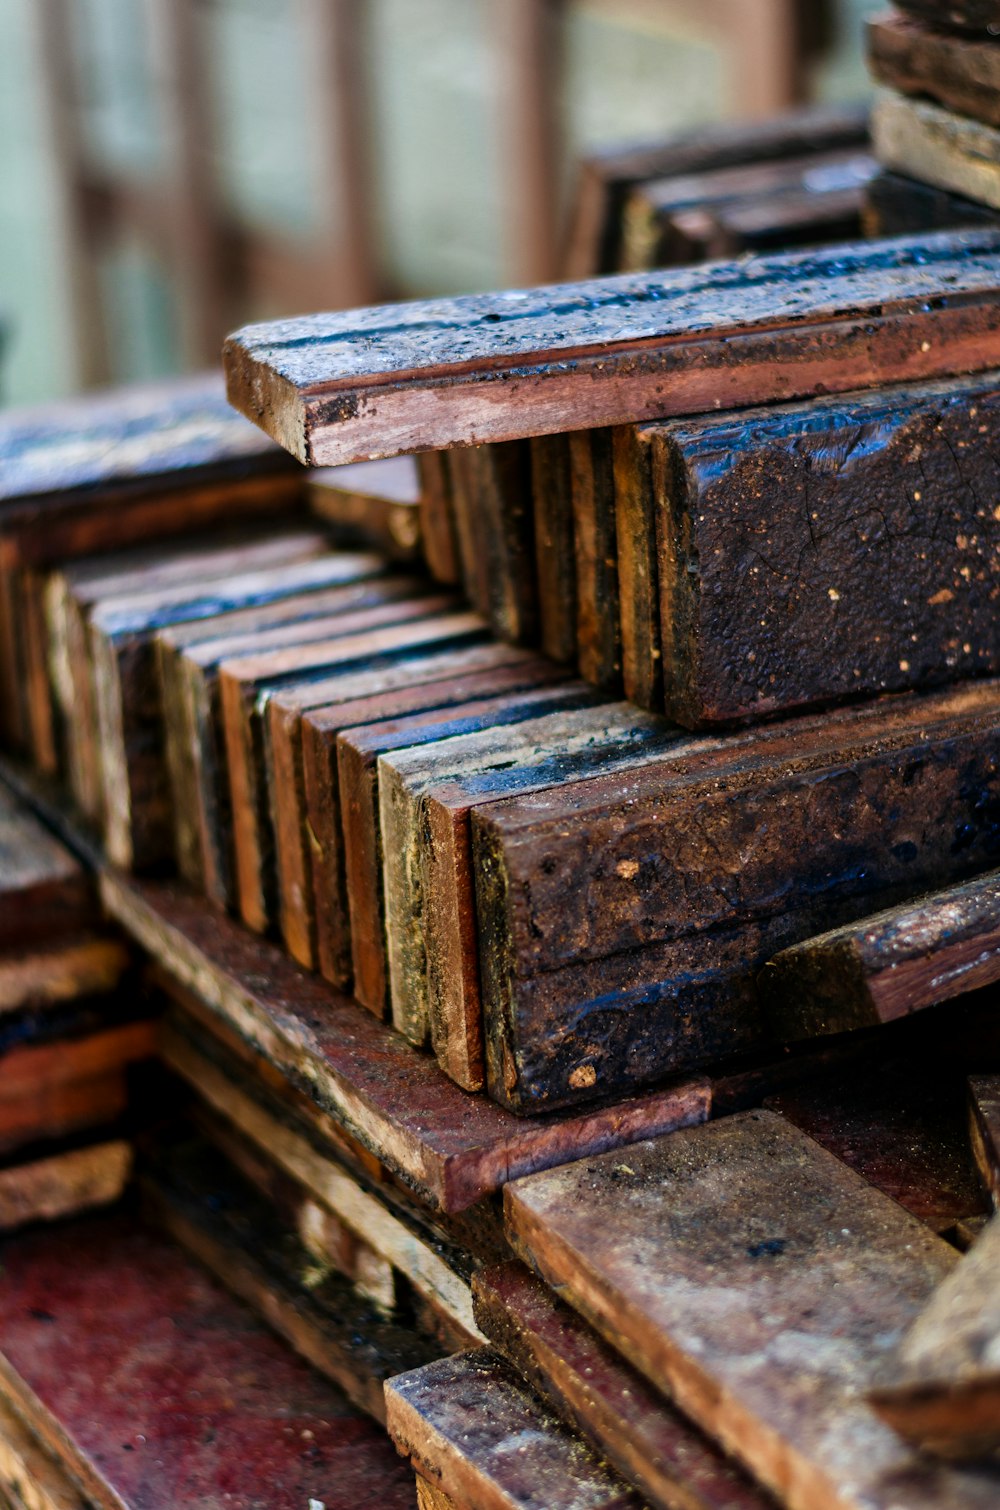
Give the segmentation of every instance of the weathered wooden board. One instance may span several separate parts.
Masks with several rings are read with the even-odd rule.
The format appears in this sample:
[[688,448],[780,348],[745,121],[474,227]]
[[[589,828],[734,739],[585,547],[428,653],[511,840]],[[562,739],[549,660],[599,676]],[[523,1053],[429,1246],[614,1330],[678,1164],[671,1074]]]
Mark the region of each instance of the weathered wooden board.
[[595,1451],[537,1402],[511,1368],[497,1354],[485,1348],[435,1362],[390,1381],[386,1387],[387,1429],[397,1448],[425,1478],[452,1499],[485,1510],[630,1510],[640,1510],[641,1498],[601,1462]]
[[[866,27],[868,69],[877,81],[907,95],[927,96],[967,117],[995,126],[1000,126],[1000,60],[996,48],[977,40],[940,30],[909,17],[888,13],[867,20]],[[996,17],[1000,23],[1000,6]]]
[[434,1209],[460,1212],[519,1173],[599,1148],[618,1145],[707,1116],[707,1081],[695,1080],[579,1116],[522,1122],[481,1098],[470,1097],[455,1087],[431,1060],[324,983],[298,968],[283,953],[224,917],[209,914],[201,900],[174,884],[132,882],[108,871],[100,880],[103,905],[170,975],[203,999],[207,1011],[256,1047],[281,1073],[316,1099],[344,1128]]
[[5,1243],[0,1303],[3,1337],[0,1390],[50,1452],[68,1469],[95,1506],[144,1510],[193,1505],[215,1510],[235,1504],[267,1504],[277,1510],[300,1510],[313,1498],[333,1510],[362,1503],[372,1496],[388,1507],[412,1505],[412,1485],[379,1430],[191,1262],[175,1245],[122,1215],[94,1218],[18,1237]]
[[622,675],[612,431],[600,429],[576,431],[568,437],[576,587],[576,657],[581,674],[589,681],[610,691],[620,690]]
[[447,452],[425,452],[416,457],[419,476],[421,536],[427,566],[435,579],[448,585],[458,585],[461,579],[449,462]]
[[996,1469],[960,1471],[928,1463],[881,1424],[864,1399],[880,1366],[938,1286],[960,1261],[950,1246],[789,1124],[769,1112],[751,1112],[517,1182],[505,1192],[509,1233],[521,1254],[657,1387],[793,1510],[912,1510],[984,1507],[995,1504],[1000,1478]]
[[972,1146],[980,1176],[994,1206],[1000,1205],[1000,1075],[974,1075],[969,1079],[970,1105],[970,1133]]
[[795,191],[775,190],[772,194],[732,199],[716,207],[683,211],[671,217],[666,233],[675,262],[682,263],[767,253],[835,241],[855,241],[862,232],[865,206],[865,187],[879,171],[875,160],[862,156],[841,170],[832,170],[828,181],[805,174],[805,186]]
[[655,544],[657,504],[649,430],[645,427],[622,426],[612,431],[613,478],[622,678],[625,696],[645,709],[663,709],[663,681],[658,568]]
[[132,1165],[132,1149],[128,1143],[118,1140],[84,1147],[0,1169],[0,1231],[9,1232],[29,1224],[60,1219],[114,1203],[123,1193]]
[[0,956],[0,1019],[24,1012],[38,1013],[76,999],[100,996],[109,993],[121,982],[130,961],[129,951],[121,939],[92,933],[78,933],[66,938],[45,937],[38,945]]
[[532,644],[537,640],[539,618],[534,545],[530,448],[524,442],[516,441],[458,450],[449,457],[453,504],[465,592],[473,606],[485,617],[499,636],[513,643]]
[[409,561],[421,559],[423,554],[420,506],[420,483],[416,461],[409,456],[321,470],[310,475],[306,490],[307,501],[312,511],[334,527],[339,542],[382,551],[394,560]]
[[966,29],[973,32],[996,34],[1000,29],[1000,4],[995,0],[895,0],[900,9],[943,29],[951,28]]
[[62,934],[79,931],[95,919],[96,907],[92,881],[76,858],[6,787],[0,785],[0,951],[21,951],[39,941],[52,942]]
[[472,814],[490,1094],[523,1109],[566,1103],[579,1094],[608,1094],[668,1071],[748,1048],[761,1029],[754,978],[768,957],[814,933],[818,922],[841,924],[863,916],[875,895],[888,904],[968,875],[993,862],[1000,836],[990,790],[1000,751],[1000,687],[987,681],[921,697],[907,696],[705,742],[682,743],[634,771],[521,795]]
[[778,955],[761,974],[761,986],[774,1032],[782,1039],[842,1032],[899,1018],[1000,980],[1000,872],[995,871],[958,886],[882,912],[797,945]]
[[932,102],[887,92],[878,99],[872,117],[873,142],[878,159],[888,168],[1000,209],[1000,130],[948,110]]
[[990,232],[964,232],[763,258],[749,267],[736,263],[335,314],[248,327],[230,338],[224,356],[231,400],[302,460],[317,466],[429,447],[473,444],[598,427],[995,366],[1000,315],[1000,240]]
[[1000,223],[1000,212],[967,198],[899,174],[882,171],[866,187],[863,220],[866,234],[872,237],[900,236],[947,228],[993,225]]
[[946,1276],[900,1342],[894,1357],[886,1363],[869,1397],[876,1410],[902,1437],[923,1449],[949,1459],[979,1459],[995,1453],[1000,1443],[1000,1346],[1000,1289],[996,1283],[1000,1258],[1000,1222],[992,1218],[957,1268]]
[[995,374],[780,407],[646,427],[638,434],[654,451],[654,500],[666,708],[685,725],[763,716],[813,702],[953,679],[1000,668],[1000,640],[991,631],[1000,527],[989,501],[1000,482],[1000,470],[982,439],[1000,414],[1000,387]]
[[68,1473],[45,1451],[10,1407],[0,1400],[0,1501],[6,1510],[91,1510],[91,1506],[84,1498]]
[[473,1281],[475,1315],[491,1346],[504,1355],[533,1391],[589,1443],[658,1510],[766,1510],[773,1501],[757,1488],[705,1437],[693,1427],[558,1296],[520,1264],[512,1263],[478,1272]]
[[538,585],[539,641],[542,650],[557,662],[575,662],[577,641],[577,610],[572,475],[568,437],[563,435],[537,437],[530,442],[532,495],[535,542],[535,562]]

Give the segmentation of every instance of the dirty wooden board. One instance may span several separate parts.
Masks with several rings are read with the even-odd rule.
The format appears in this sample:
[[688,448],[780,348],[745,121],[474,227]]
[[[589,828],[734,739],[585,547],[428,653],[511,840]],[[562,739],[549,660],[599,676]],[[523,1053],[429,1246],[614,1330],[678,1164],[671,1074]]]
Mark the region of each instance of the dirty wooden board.
[[644,427],[636,442],[653,446],[655,534],[637,535],[639,551],[655,546],[659,562],[644,568],[651,578],[658,571],[666,712],[686,725],[758,717],[820,701],[954,679],[1000,668],[1000,639],[991,628],[1000,527],[989,501],[1000,484],[1000,466],[983,439],[1000,417],[1000,383],[993,374],[771,408]]
[[132,882],[108,872],[100,880],[104,906],[168,973],[201,997],[212,1012],[258,1050],[284,1075],[311,1095],[357,1140],[435,1209],[459,1212],[521,1172],[600,1147],[615,1146],[707,1115],[707,1082],[695,1080],[579,1116],[522,1122],[482,1098],[470,1097],[455,1087],[431,1060],[324,983],[298,968],[280,951],[225,918],[208,914],[201,900],[173,884]]
[[581,1090],[600,1095],[714,1056],[747,1048],[759,1031],[754,976],[772,954],[815,933],[817,923],[841,925],[867,913],[874,895],[887,904],[961,878],[994,861],[1000,842],[997,811],[989,795],[1000,753],[1000,686],[987,681],[917,698],[911,695],[704,742],[682,743],[633,771],[520,795],[472,815],[490,1093],[521,1107],[557,1104]]
[[452,493],[464,589],[472,605],[487,619],[498,636],[512,643],[533,644],[537,638],[539,617],[533,527],[530,447],[524,442],[514,441],[456,451],[449,458]]
[[[928,96],[960,114],[993,126],[1000,126],[1000,56],[995,48],[978,40],[934,28],[905,16],[886,14],[867,20],[866,29],[868,66],[876,81],[908,95]],[[1000,22],[1000,6],[996,16]]]
[[119,984],[129,963],[129,951],[121,939],[88,932],[76,932],[67,937],[54,938],[48,933],[37,943],[0,956],[0,1022],[13,1014],[28,1011],[33,1013],[84,997],[93,997],[110,992]]
[[887,92],[879,97],[872,116],[873,142],[877,156],[886,167],[1000,209],[1000,129],[963,117],[934,103]]
[[479,616],[459,611],[451,594],[406,598],[363,615],[352,615],[325,637],[304,639],[303,643],[226,660],[219,666],[219,693],[232,817],[236,886],[240,912],[249,925],[262,932],[275,920],[276,886],[268,793],[266,718],[269,699],[279,693],[304,708],[326,700],[326,686],[334,674],[378,668],[380,661],[401,658],[432,646],[470,644],[485,637],[485,629]]
[[461,581],[449,459],[446,451],[420,453],[416,458],[419,477],[420,498],[419,507],[421,537],[426,563],[434,579],[449,585],[457,585]]
[[0,1390],[48,1449],[75,1477],[96,1505],[134,1510],[195,1504],[214,1510],[231,1503],[265,1503],[277,1510],[300,1510],[313,1497],[332,1510],[365,1502],[371,1496],[389,1507],[412,1505],[412,1489],[380,1431],[209,1278],[171,1242],[123,1215],[111,1215],[20,1236],[5,1243],[0,1305],[4,1338]]
[[491,1346],[504,1355],[532,1391],[597,1450],[656,1510],[771,1510],[771,1497],[752,1485],[706,1436],[690,1425],[656,1390],[547,1286],[520,1264],[511,1263],[478,1272],[473,1281],[474,1313]]
[[506,440],[861,387],[995,366],[1000,312],[1000,239],[988,232],[965,232],[778,256],[703,268],[670,270],[552,287],[374,308],[246,327],[228,340],[224,356],[231,400],[303,461],[321,465],[423,448]]
[[775,1035],[788,1039],[818,1034],[837,1033],[892,1020],[1000,981],[1000,872],[994,871],[961,885],[879,913],[797,945],[777,956],[762,973],[761,986]]
[[542,650],[556,661],[572,664],[576,656],[577,614],[572,482],[568,437],[563,435],[535,437],[530,443],[532,500],[535,542],[535,563],[538,586],[539,642]]
[[697,131],[667,138],[661,142],[616,146],[585,158],[579,166],[565,274],[571,278],[584,278],[620,271],[624,208],[631,190],[643,182],[756,162],[862,144],[867,140],[867,116],[863,110],[838,105],[776,115],[759,122],[700,126]]
[[994,1206],[1000,1205],[1000,1076],[978,1074],[970,1077],[969,1084],[970,1105],[969,1110],[971,1143],[981,1178]]
[[568,437],[576,587],[576,656],[581,674],[594,684],[612,691],[621,687],[621,632],[619,606],[612,431],[600,429],[575,432]]
[[1000,1327],[1000,1293],[996,1284],[1000,1258],[1000,1222],[994,1217],[985,1227],[957,1268],[946,1276],[900,1342],[897,1351],[881,1371],[870,1398],[878,1413],[903,1437],[922,1449],[948,1459],[980,1459],[995,1452],[1000,1444],[1000,1366],[998,1362]]
[[26,1225],[60,1219],[114,1203],[122,1196],[131,1168],[132,1150],[128,1143],[118,1140],[80,1148],[0,1169],[0,1231],[9,1232]]
[[997,1470],[957,1471],[925,1462],[880,1423],[863,1396],[900,1337],[960,1259],[947,1244],[780,1117],[752,1111],[518,1182],[505,1191],[508,1229],[517,1251],[657,1387],[793,1510],[951,1510],[995,1505],[1000,1478]]
[[506,1362],[487,1348],[436,1361],[390,1381],[386,1387],[387,1429],[399,1452],[411,1461],[419,1474],[459,1503],[474,1504],[480,1510],[641,1510],[641,1498],[600,1461],[598,1454],[547,1409],[540,1405]]
[[612,431],[613,482],[622,675],[625,696],[645,709],[660,710],[663,706],[663,680],[657,557],[655,548],[657,507],[649,432],[645,427],[621,426]]
[[996,34],[1000,27],[1000,5],[997,0],[895,0],[901,10],[927,21],[931,25],[946,29],[950,27],[967,29],[972,32]]
[[92,882],[75,856],[4,786],[0,784],[0,950],[20,950],[38,941],[53,942],[60,934],[76,931],[94,920],[96,908]]
[[307,502],[312,511],[334,527],[339,542],[379,550],[395,560],[411,561],[422,558],[419,476],[416,461],[410,457],[399,457],[321,470],[311,474],[306,485]]

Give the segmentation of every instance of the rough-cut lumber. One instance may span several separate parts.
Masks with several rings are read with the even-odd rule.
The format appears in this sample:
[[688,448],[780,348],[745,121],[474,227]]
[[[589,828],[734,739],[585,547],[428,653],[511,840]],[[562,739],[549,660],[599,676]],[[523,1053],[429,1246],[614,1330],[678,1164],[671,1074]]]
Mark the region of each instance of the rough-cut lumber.
[[768,715],[812,702],[924,684],[1000,669],[1000,638],[993,634],[994,566],[1000,531],[991,499],[1000,485],[999,461],[983,440],[1000,417],[1000,387],[995,373],[982,377],[887,389],[795,405],[644,427],[635,442],[653,448],[655,534],[636,526],[637,551],[657,549],[645,572],[659,583],[665,705],[669,716],[688,726]]
[[906,176],[883,170],[870,182],[866,189],[863,223],[867,235],[874,238],[905,235],[947,228],[997,225],[1000,213],[985,205]]
[[3,1018],[26,1011],[35,1013],[58,1004],[109,993],[119,984],[129,963],[129,952],[121,939],[83,932],[60,940],[48,937],[33,948],[0,957],[0,1014]]
[[416,461],[408,456],[319,470],[308,478],[306,497],[311,510],[334,527],[339,541],[367,548],[378,549],[395,560],[412,561],[422,557],[419,477]]
[[478,1272],[473,1281],[475,1315],[491,1346],[504,1355],[537,1396],[592,1445],[657,1510],[763,1510],[772,1504],[708,1439],[699,1433],[586,1323],[522,1265],[511,1263]]
[[768,1112],[751,1112],[517,1182],[505,1192],[509,1234],[520,1253],[658,1388],[793,1510],[977,1510],[995,1504],[1000,1478],[996,1470],[958,1471],[925,1463],[879,1422],[863,1396],[899,1338],[959,1260],[946,1243],[789,1124]]
[[132,1150],[127,1142],[116,1140],[60,1153],[0,1170],[0,1231],[9,1232],[28,1224],[62,1218],[114,1203],[122,1194],[131,1169]]
[[959,1265],[940,1285],[901,1341],[894,1357],[887,1363],[869,1397],[876,1410],[902,1437],[923,1449],[949,1459],[979,1459],[995,1452],[1000,1444],[1000,1286],[996,1283],[1000,1264],[1000,1221],[993,1217]]
[[641,1498],[601,1462],[595,1451],[539,1404],[509,1366],[492,1351],[484,1349],[441,1360],[392,1380],[386,1385],[387,1429],[399,1452],[409,1459],[422,1477],[460,1504],[474,1505],[480,1510],[618,1510],[641,1510]]
[[878,158],[887,167],[1000,210],[1000,130],[956,114],[932,102],[886,93],[877,101],[872,120],[873,141]]
[[994,35],[1000,32],[1000,5],[997,0],[894,0],[900,9],[926,21],[931,25],[946,29],[950,27]]
[[1000,239],[988,232],[964,232],[802,253],[546,288],[376,308],[248,327],[227,342],[225,359],[231,400],[302,460],[321,465],[429,447],[464,445],[611,425],[995,366],[1000,312]]
[[210,1017],[221,1019],[324,1107],[339,1124],[433,1208],[459,1212],[519,1173],[599,1148],[617,1145],[707,1116],[707,1082],[696,1080],[580,1116],[524,1123],[481,1098],[471,1098],[451,1083],[434,1062],[320,981],[297,968],[280,951],[226,919],[208,914],[202,901],[174,885],[131,882],[108,871],[100,880],[103,904],[166,972],[201,998]]
[[961,114],[994,126],[1000,126],[1000,55],[995,47],[967,37],[945,32],[904,16],[889,13],[869,19],[866,26],[868,67],[877,81],[907,95],[928,96]]
[[92,921],[96,912],[92,881],[78,861],[7,788],[0,784],[0,951],[22,950],[38,941],[52,942],[59,934],[78,931]]
[[969,1079],[970,1107],[970,1132],[972,1146],[980,1176],[994,1206],[1000,1205],[1000,1077],[993,1075],[975,1075]]
[[535,561],[538,585],[539,635],[541,649],[557,662],[575,662],[577,638],[577,607],[572,483],[569,437],[562,435],[536,437],[530,443],[532,495],[535,542]]
[[412,1486],[379,1430],[224,1292],[167,1240],[116,1214],[22,1235],[6,1244],[0,1298],[3,1339],[0,1392],[81,1487],[90,1503],[106,1510],[150,1510],[266,1504],[276,1510],[303,1510],[311,1498],[337,1510],[375,1500],[386,1507],[412,1506]]
[[997,818],[989,797],[1000,748],[1000,685],[985,681],[919,697],[909,695],[709,741],[682,741],[630,773],[600,776],[492,803],[472,818],[490,1094],[522,1110],[625,1089],[662,1073],[748,1048],[761,1030],[755,976],[768,958],[826,925],[863,917],[874,895],[889,903],[968,876],[994,859],[998,841]]
[[899,1018],[1000,980],[1000,872],[995,871],[964,884],[885,911],[791,947],[768,964],[760,979],[774,1033],[785,1039],[847,1031]]

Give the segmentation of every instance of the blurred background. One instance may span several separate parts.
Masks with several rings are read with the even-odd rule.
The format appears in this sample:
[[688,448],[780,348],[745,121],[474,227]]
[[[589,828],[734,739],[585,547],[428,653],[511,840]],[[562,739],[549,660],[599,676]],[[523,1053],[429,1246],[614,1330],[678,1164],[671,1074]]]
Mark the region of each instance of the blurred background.
[[4,338],[1,402],[48,399],[92,385],[147,378],[215,362],[224,331],[247,320],[337,306],[558,278],[563,267],[576,167],[584,156],[622,142],[656,138],[706,122],[758,118],[795,104],[865,98],[861,19],[873,0],[0,0],[0,317]]

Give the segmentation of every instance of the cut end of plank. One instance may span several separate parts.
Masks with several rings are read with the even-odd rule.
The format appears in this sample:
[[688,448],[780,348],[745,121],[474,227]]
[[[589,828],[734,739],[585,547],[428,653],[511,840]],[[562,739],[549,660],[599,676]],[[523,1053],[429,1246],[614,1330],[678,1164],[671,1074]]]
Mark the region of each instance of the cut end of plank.
[[223,362],[226,381],[226,396],[231,405],[304,465],[313,465],[305,421],[305,408],[302,397],[295,385],[283,378],[246,348],[237,333],[227,338],[223,348]]

